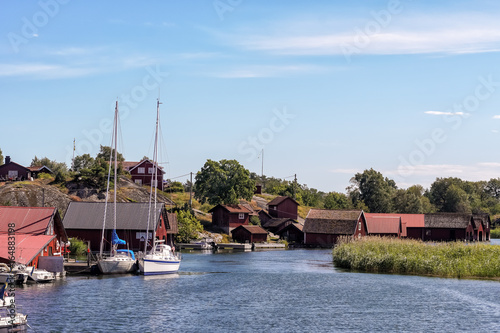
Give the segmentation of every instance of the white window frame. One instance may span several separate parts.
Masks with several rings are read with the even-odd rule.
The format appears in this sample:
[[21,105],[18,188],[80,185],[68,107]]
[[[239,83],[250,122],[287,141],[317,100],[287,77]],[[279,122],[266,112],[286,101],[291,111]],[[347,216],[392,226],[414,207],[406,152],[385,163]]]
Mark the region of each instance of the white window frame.
[[145,167],[138,167],[138,173],[141,174],[145,174]]
[[239,219],[245,219],[245,215],[244,217],[245,214],[243,213],[239,213],[239,217],[238,215]]
[[151,167],[148,167],[148,174],[153,174],[153,169],[155,168]]
[[134,182],[139,185],[142,185],[142,180],[140,179],[135,179]]
[[362,224],[360,221],[358,224],[358,230],[361,231],[362,229]]
[[18,176],[18,170],[9,170],[8,173],[8,177],[11,178],[17,178]]

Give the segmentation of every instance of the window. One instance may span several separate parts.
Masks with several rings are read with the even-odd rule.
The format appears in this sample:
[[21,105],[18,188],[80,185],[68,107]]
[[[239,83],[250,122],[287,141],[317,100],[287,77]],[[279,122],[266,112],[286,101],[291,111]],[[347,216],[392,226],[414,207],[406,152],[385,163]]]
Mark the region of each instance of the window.
[[8,173],[8,177],[10,178],[14,178],[18,177],[18,171],[16,170],[9,170]]
[[244,219],[245,218],[244,213],[239,213],[239,219]]
[[148,173],[151,174],[153,174],[153,167],[149,167],[148,169]]
[[361,231],[362,229],[362,224],[360,221],[358,224],[358,230]]
[[142,180],[140,179],[135,179],[135,183],[139,185],[142,185]]
[[139,167],[138,170],[139,175],[140,174],[144,174],[145,172],[145,168],[143,167]]
[[277,206],[272,206],[272,209],[275,210],[277,209]]

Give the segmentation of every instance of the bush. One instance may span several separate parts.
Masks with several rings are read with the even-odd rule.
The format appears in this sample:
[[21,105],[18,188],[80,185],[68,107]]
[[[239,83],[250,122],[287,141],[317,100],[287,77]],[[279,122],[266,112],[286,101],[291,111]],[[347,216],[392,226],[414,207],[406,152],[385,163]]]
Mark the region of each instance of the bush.
[[251,216],[250,217],[250,222],[249,220],[250,225],[256,225],[260,226],[261,224],[261,222],[258,216],[253,215]]
[[490,238],[500,238],[500,228],[495,228],[497,229],[491,229],[490,234]]
[[203,227],[193,214],[189,211],[183,210],[179,210],[177,213],[178,229],[178,233],[176,236],[176,242],[186,243],[193,239],[198,239],[198,233],[203,231]]
[[86,255],[87,251],[87,243],[82,240],[78,238],[70,238],[70,244],[69,248],[71,252],[71,254],[76,256],[79,257]]

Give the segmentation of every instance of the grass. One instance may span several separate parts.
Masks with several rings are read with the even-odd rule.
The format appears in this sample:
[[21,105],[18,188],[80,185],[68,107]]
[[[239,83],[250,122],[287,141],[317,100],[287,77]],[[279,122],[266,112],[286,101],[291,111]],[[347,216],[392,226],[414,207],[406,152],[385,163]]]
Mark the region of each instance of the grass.
[[426,243],[415,240],[402,240],[393,238],[373,237],[365,237],[359,240],[350,241],[343,238],[333,250],[333,263],[338,267],[359,271],[368,272],[423,275],[458,278],[500,278],[500,246],[485,244],[467,244],[459,242],[443,243]]

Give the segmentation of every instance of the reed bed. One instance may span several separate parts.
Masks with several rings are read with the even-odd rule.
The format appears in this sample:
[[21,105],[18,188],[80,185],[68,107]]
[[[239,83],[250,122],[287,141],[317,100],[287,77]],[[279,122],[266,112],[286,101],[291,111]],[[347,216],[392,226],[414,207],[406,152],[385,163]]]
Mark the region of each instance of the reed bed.
[[458,278],[500,278],[500,246],[480,243],[468,244],[460,242],[426,243],[415,240],[405,240],[383,237],[365,237],[358,240],[341,239],[337,246],[333,250],[333,259],[335,266],[357,271],[370,272],[402,274],[425,275]]

